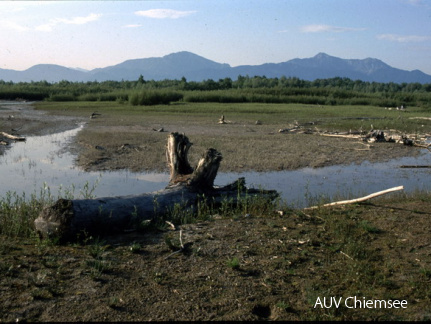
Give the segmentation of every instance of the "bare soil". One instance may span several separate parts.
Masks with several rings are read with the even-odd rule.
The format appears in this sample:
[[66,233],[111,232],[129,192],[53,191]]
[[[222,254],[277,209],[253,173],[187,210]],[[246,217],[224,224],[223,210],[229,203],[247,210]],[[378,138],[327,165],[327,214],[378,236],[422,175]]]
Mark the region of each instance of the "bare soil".
[[[371,162],[380,162],[403,156],[413,156],[418,153],[419,149],[396,144],[386,144],[378,143],[368,146],[355,139],[333,138],[316,135],[300,134],[285,134],[276,132],[268,126],[247,126],[248,131],[237,125],[213,125],[188,125],[186,134],[194,144],[190,152],[190,160],[195,164],[206,149],[212,147],[217,149],[223,156],[223,162],[219,171],[224,172],[291,170],[307,167],[319,167],[342,164],[360,163],[367,160]],[[166,132],[155,132],[150,125],[146,126],[90,126],[77,136],[78,145],[74,147],[78,153],[77,164],[87,171],[110,170],[126,168],[136,172],[153,170],[162,171],[166,170],[165,148],[167,136],[171,130],[177,131],[178,127],[166,127]]]
[[[0,246],[0,317],[1,321],[68,321],[239,320],[426,320],[431,318],[431,263],[429,229],[431,225],[430,201],[397,202],[391,201],[359,206],[334,208],[305,215],[299,212],[288,212],[283,216],[273,213],[216,219],[195,224],[184,225],[174,231],[166,230],[138,232],[75,245],[57,246],[42,242],[4,239]],[[324,309],[315,306],[318,298],[356,297],[360,299],[407,300],[407,309],[350,309],[345,306]],[[180,247],[180,234],[186,250],[176,253],[172,246]],[[375,227],[358,227],[358,224],[371,224]],[[346,235],[356,239],[349,245]]]
[[313,134],[278,133],[282,124],[274,123],[256,125],[254,120],[240,120],[227,124],[218,124],[216,118],[183,116],[150,116],[143,114],[120,117],[116,114],[101,114],[90,120],[88,111],[85,116],[81,112],[70,113],[58,111],[51,113],[33,109],[31,103],[18,103],[0,110],[0,123],[2,131],[28,136],[49,134],[75,128],[84,122],[85,126],[69,149],[77,154],[76,164],[86,171],[126,169],[137,172],[144,171],[167,171],[165,152],[167,135],[171,132],[185,133],[194,144],[190,152],[190,162],[197,162],[206,149],[213,147],[223,154],[223,160],[220,171],[225,172],[291,170],[307,167],[319,167],[342,164],[360,163],[365,161],[380,162],[403,156],[414,156],[420,153],[418,148],[386,143],[376,143],[368,146],[358,140],[342,138],[326,137]]
[[[412,198],[380,199],[365,204],[307,211],[283,209],[283,215],[275,211],[240,214],[228,218],[212,215],[209,220],[180,226],[173,230],[161,226],[113,237],[89,238],[79,243],[60,246],[36,239],[0,238],[0,322],[25,321],[63,321],[242,320],[428,320],[431,316],[431,261],[429,229],[431,225],[431,199],[427,194]],[[154,131],[160,125],[167,131],[185,131],[194,143],[195,158],[212,144],[224,155],[223,170],[273,170],[358,162],[366,160],[379,161],[394,157],[415,154],[416,149],[395,144],[374,144],[370,150],[363,151],[364,146],[356,141],[307,135],[281,134],[271,126],[247,124],[237,125],[183,125],[146,123],[142,121],[136,125],[103,125],[103,118],[91,119],[73,116],[54,116],[35,111],[25,115],[17,109],[12,119],[7,119],[10,112],[0,111],[0,122],[4,129],[22,127],[20,134],[34,135],[74,128],[77,122],[88,121],[87,132],[77,138],[78,163],[88,170],[127,168],[134,170],[159,169],[164,163],[164,147],[167,133]],[[407,308],[373,309],[339,307],[323,308],[316,306],[317,298],[352,297],[385,300],[407,300]],[[256,153],[263,164],[254,164]],[[226,144],[227,139],[235,138],[234,144]],[[182,244],[185,248],[178,252]]]

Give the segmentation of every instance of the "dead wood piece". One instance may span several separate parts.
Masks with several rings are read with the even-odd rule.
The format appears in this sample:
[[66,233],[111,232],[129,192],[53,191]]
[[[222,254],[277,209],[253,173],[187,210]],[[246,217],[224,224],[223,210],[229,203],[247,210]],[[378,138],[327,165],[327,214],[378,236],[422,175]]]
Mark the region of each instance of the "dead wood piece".
[[431,144],[424,144],[414,143],[413,146],[418,147],[420,147],[428,149],[430,151],[431,151],[430,146],[431,148]]
[[214,181],[217,174],[220,163],[222,159],[222,155],[214,149],[210,148],[200,160],[189,181],[188,180],[188,185],[200,190],[211,189],[213,188]]
[[220,119],[218,121],[219,124],[235,124],[234,122],[227,120],[226,120],[224,115],[222,115]]
[[184,134],[171,133],[168,139],[166,153],[167,161],[170,168],[171,179],[167,187],[160,191],[137,195],[114,197],[107,197],[92,199],[60,199],[52,205],[43,209],[34,223],[37,231],[42,238],[57,238],[61,242],[75,240],[81,233],[87,235],[111,233],[123,233],[125,229],[129,229],[147,220],[155,219],[169,213],[175,204],[180,204],[182,208],[195,208],[201,199],[218,207],[228,199],[234,203],[243,198],[257,195],[272,200],[278,196],[278,192],[271,190],[245,189],[245,181],[243,177],[233,183],[223,187],[214,187],[214,182],[222,157],[220,153],[210,147],[194,169],[190,166],[187,155],[192,144]]
[[415,145],[414,144],[414,141],[406,136],[404,134],[401,138],[404,145],[411,146]]
[[371,194],[367,196],[355,199],[349,200],[340,201],[331,203],[325,204],[321,206],[314,206],[305,208],[305,210],[314,209],[316,209],[320,207],[325,207],[338,205],[342,205],[356,203],[365,201],[382,195],[396,191],[402,190],[405,188],[402,186],[392,188],[388,189]]
[[386,140],[384,132],[380,130],[372,130],[365,136],[364,140],[368,142],[386,142]]
[[333,137],[343,138],[347,138],[358,139],[362,137],[358,135],[349,134],[343,135],[345,134],[319,134],[322,136]]
[[185,180],[182,178],[191,174],[193,170],[188,161],[188,152],[191,146],[193,145],[185,135],[176,132],[169,135],[167,145],[166,154],[167,162],[170,169],[170,184],[171,184]]
[[0,132],[0,135],[4,136],[3,137],[17,141],[24,141],[27,139],[24,137],[22,137],[9,134],[5,132]]

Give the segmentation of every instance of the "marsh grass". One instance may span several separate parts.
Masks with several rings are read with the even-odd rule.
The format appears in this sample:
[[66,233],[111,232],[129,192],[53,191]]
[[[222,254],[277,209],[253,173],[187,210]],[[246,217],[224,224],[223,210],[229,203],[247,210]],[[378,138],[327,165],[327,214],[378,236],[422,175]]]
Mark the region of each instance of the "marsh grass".
[[0,197],[0,235],[12,237],[25,237],[27,238],[35,236],[34,227],[34,221],[38,216],[44,207],[51,204],[57,199],[62,198],[66,199],[81,198],[93,198],[95,189],[100,181],[100,177],[92,184],[86,182],[77,196],[75,192],[76,187],[73,185],[69,188],[60,187],[57,194],[53,194],[49,186],[45,183],[39,192],[35,192],[28,197],[25,193],[19,194],[15,192],[8,191],[5,196]]
[[137,230],[142,231],[165,231],[168,226],[166,221],[173,223],[175,225],[182,225],[205,221],[211,221],[218,218],[227,218],[244,217],[245,215],[262,216],[273,213],[277,206],[282,205],[279,199],[274,200],[258,195],[241,195],[239,191],[237,197],[225,197],[218,203],[202,194],[198,199],[195,205],[190,206],[188,202],[186,201],[173,204],[168,210],[164,211],[159,210],[156,203],[154,212],[157,216],[150,221],[145,220],[141,222],[138,220],[134,225]]
[[227,266],[234,270],[236,270],[240,269],[240,260],[236,257],[235,257],[231,259],[226,261]]
[[0,234],[13,237],[29,237],[33,235],[33,223],[36,218],[44,206],[54,201],[48,186],[44,186],[40,191],[39,196],[33,193],[28,199],[24,192],[21,196],[15,192],[7,192],[5,196],[0,198]]
[[281,104],[239,103],[228,104],[218,103],[181,103],[169,105],[160,105],[140,107],[126,105],[114,102],[63,102],[59,103],[45,102],[37,102],[36,108],[58,114],[90,116],[92,112],[97,111],[103,114],[104,118],[94,119],[95,122],[118,124],[118,117],[126,124],[135,124],[140,121],[135,118],[148,119],[165,123],[182,117],[189,122],[199,121],[203,126],[216,123],[221,114],[225,114],[227,119],[236,124],[254,123],[259,119],[263,124],[280,125],[286,125],[295,121],[302,123],[316,121],[316,127],[330,131],[345,131],[362,129],[366,130],[370,129],[372,124],[374,129],[396,129],[402,132],[413,132],[417,131],[426,132],[431,132],[431,120],[413,118],[428,116],[430,109],[423,107],[409,107],[407,111],[389,110],[381,107],[353,105],[328,106],[300,104]]

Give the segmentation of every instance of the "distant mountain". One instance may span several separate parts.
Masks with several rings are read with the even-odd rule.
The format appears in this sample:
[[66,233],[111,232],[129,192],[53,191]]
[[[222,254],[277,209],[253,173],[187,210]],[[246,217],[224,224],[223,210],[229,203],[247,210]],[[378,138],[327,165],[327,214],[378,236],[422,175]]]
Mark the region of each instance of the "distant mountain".
[[67,68],[62,66],[50,64],[40,64],[32,67],[26,70],[22,71],[8,70],[0,69],[0,79],[6,81],[21,82],[42,81],[44,80],[50,82],[58,82],[62,80],[66,80],[75,82],[78,81],[84,81],[87,77],[87,73],[73,69]]
[[390,82],[401,83],[405,82],[410,83],[414,82],[427,83],[431,83],[431,76],[424,73],[418,70],[412,71],[407,71],[394,68],[377,59],[369,58],[361,60],[357,59],[343,59],[331,56],[324,53],[320,53],[311,58],[299,59],[294,59],[286,62],[275,64],[265,64],[257,66],[241,66],[233,68],[236,75],[240,74],[243,75],[248,74],[249,76],[258,75],[264,75],[267,77],[274,77],[289,76],[312,81],[316,79],[321,79],[337,77],[346,77],[355,80],[359,80],[373,82],[381,82],[386,83]]
[[215,75],[219,78],[223,77],[232,68],[227,64],[220,64],[189,52],[181,52],[170,54],[160,58],[153,58],[129,60],[114,66],[93,70],[89,72],[94,80],[137,80],[142,73],[146,80],[180,79],[184,76],[188,79],[198,81],[211,78],[212,80]]
[[180,79],[184,77],[189,81],[201,81],[207,79],[216,80],[227,77],[236,80],[238,75],[249,76],[265,76],[269,78],[280,77],[295,77],[306,80],[311,80],[338,77],[345,77],[355,80],[381,82],[410,83],[414,82],[425,83],[431,83],[431,76],[418,70],[410,71],[393,68],[380,60],[372,58],[361,59],[343,59],[320,53],[313,57],[302,59],[294,59],[280,63],[268,63],[260,65],[247,65],[232,67],[228,64],[221,64],[189,52],[179,52],[160,57],[128,60],[116,65],[89,71],[77,68],[68,68],[58,65],[44,64],[36,65],[24,71],[20,71],[0,69],[0,79],[5,81],[24,82],[45,80],[49,82],[58,82],[62,80],[75,81],[137,80],[141,74],[147,80]]

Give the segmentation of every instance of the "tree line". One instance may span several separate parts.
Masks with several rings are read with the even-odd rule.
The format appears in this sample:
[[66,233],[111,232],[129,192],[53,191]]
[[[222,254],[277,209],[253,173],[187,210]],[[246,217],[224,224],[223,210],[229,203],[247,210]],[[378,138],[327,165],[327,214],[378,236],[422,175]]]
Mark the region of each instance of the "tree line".
[[238,76],[237,80],[227,78],[216,80],[209,79],[201,81],[189,81],[184,77],[179,80],[147,80],[141,75],[137,81],[70,82],[65,80],[51,83],[46,81],[12,83],[0,80],[0,99],[5,100],[25,99],[29,100],[68,101],[117,101],[137,105],[147,105],[166,104],[177,101],[194,102],[245,103],[253,102],[268,103],[298,103],[328,105],[369,105],[393,107],[402,105],[429,106],[431,95],[431,84],[409,83],[387,83],[369,82],[338,77],[311,81],[304,80],[294,77],[268,78],[264,76]]

